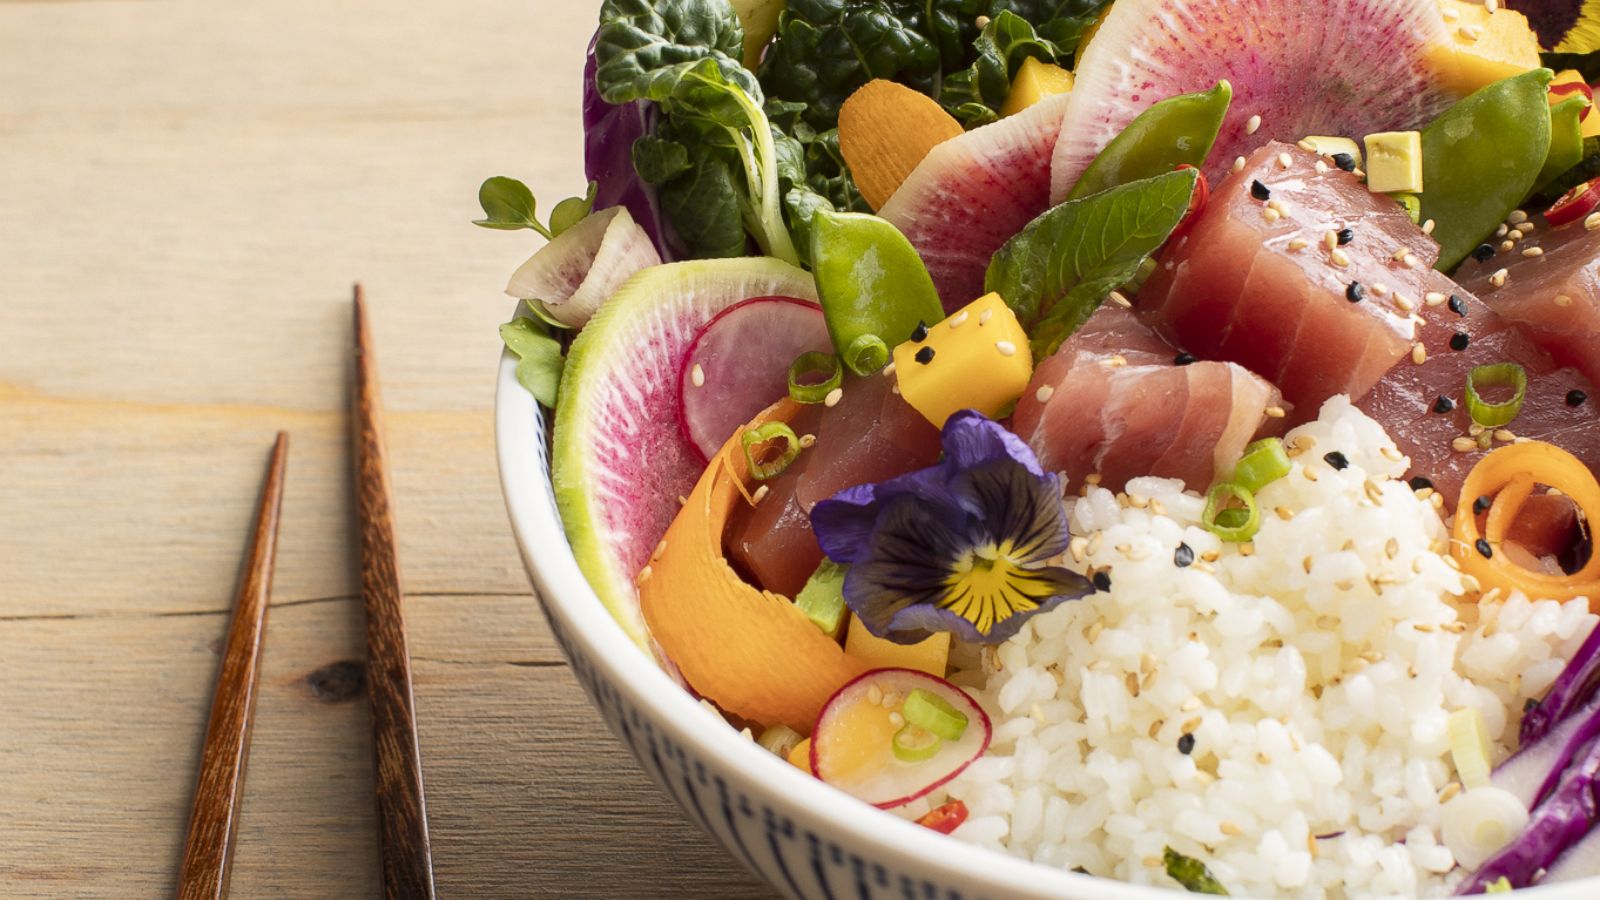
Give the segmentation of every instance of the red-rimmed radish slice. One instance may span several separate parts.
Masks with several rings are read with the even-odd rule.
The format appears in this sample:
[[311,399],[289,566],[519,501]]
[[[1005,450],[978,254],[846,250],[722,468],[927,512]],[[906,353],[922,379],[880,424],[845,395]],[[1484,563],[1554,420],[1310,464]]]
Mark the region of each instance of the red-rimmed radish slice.
[[811,351],[833,352],[821,308],[815,302],[787,297],[762,297],[743,301],[719,313],[698,331],[680,365],[677,422],[682,437],[698,452],[703,463],[716,453],[733,432],[787,393],[789,367],[800,354]]
[[[986,751],[993,733],[990,719],[966,691],[946,681],[916,670],[897,668],[872,670],[841,687],[825,705],[814,727],[810,749],[812,773],[828,784],[884,809],[914,801],[948,782]],[[907,699],[919,690],[940,700],[966,722],[957,739],[939,739],[937,750],[925,759],[913,762],[900,759],[894,749],[895,736],[906,727],[904,709]]]
[[1544,214],[1549,226],[1556,227],[1584,218],[1600,207],[1600,178],[1595,178],[1574,187],[1560,197]]

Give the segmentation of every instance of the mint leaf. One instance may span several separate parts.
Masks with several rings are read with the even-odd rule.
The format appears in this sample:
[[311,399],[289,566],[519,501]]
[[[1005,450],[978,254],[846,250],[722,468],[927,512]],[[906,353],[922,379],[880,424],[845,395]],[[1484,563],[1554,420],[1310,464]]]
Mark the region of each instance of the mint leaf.
[[1225,896],[1229,893],[1201,861],[1181,854],[1169,847],[1165,847],[1163,856],[1163,860],[1167,874],[1190,892]]
[[497,175],[484,181],[479,190],[479,202],[485,214],[485,219],[474,220],[474,224],[482,227],[505,230],[532,229],[548,237],[550,233],[536,220],[536,202],[530,189],[518,179]]
[[584,196],[567,198],[557,203],[550,215],[549,228],[552,238],[559,235],[582,220],[592,212],[597,189],[597,182],[591,181],[588,185]]
[[1196,170],[1185,169],[1133,182],[1082,199],[1065,202],[1043,213],[996,252],[986,273],[985,290],[999,293],[1029,332],[1036,360],[1050,354],[1097,309],[1110,292],[1134,279],[1143,261],[1161,247],[1187,213],[1197,178]]
[[520,316],[500,326],[499,332],[506,346],[521,358],[516,370],[518,381],[544,406],[554,408],[565,360],[559,342],[549,334],[548,327],[536,319]]

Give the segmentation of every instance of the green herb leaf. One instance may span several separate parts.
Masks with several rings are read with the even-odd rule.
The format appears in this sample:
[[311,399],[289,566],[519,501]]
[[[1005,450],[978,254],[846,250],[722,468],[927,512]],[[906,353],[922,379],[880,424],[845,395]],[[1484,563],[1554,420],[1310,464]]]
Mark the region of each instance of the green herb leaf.
[[1169,847],[1165,847],[1163,855],[1163,860],[1167,874],[1189,892],[1215,895],[1228,896],[1228,892],[1200,860],[1181,854]]
[[541,405],[554,409],[565,360],[559,343],[549,332],[548,327],[536,319],[520,316],[500,326],[499,332],[506,346],[521,358],[516,369],[517,379]]
[[1048,356],[1097,309],[1110,292],[1136,278],[1145,259],[1159,249],[1186,215],[1199,173],[1187,168],[1127,184],[1081,199],[1068,201],[1039,216],[995,254],[986,273],[986,290],[999,293],[1029,331],[1035,360]]
[[1442,249],[1436,268],[1449,273],[1529,195],[1549,153],[1551,134],[1547,88],[1553,74],[1547,69],[1537,69],[1490,84],[1455,104],[1421,132],[1424,190],[1421,197],[1422,219],[1436,221],[1433,236]]
[[1138,116],[1096,156],[1070,192],[1069,199],[1081,198],[1121,184],[1171,171],[1182,163],[1202,168],[1218,134],[1231,102],[1232,90],[1229,82],[1221,80],[1209,91],[1176,96],[1157,102]]
[[632,148],[632,159],[635,170],[646,182],[659,185],[671,180],[689,169],[691,165],[687,148],[684,144],[650,135],[637,139]]
[[672,222],[677,235],[693,258],[737,257],[746,255],[748,240],[741,211],[741,184],[733,163],[722,154],[712,154],[701,159],[685,173],[662,186],[659,197],[663,215]]
[[552,237],[559,235],[578,223],[592,212],[598,186],[596,182],[590,181],[583,197],[570,197],[559,202],[551,212],[549,226]]
[[743,55],[743,28],[729,3],[706,0],[604,0],[596,46],[596,85],[606,102],[620,104],[643,98],[657,99],[670,94],[682,71],[706,59],[719,68],[726,79],[754,97],[761,94],[753,76],[738,61]]
[[485,219],[474,220],[474,224],[482,227],[505,230],[532,229],[548,237],[549,233],[536,219],[536,202],[530,189],[518,179],[497,175],[484,181],[479,190],[479,202],[485,214]]

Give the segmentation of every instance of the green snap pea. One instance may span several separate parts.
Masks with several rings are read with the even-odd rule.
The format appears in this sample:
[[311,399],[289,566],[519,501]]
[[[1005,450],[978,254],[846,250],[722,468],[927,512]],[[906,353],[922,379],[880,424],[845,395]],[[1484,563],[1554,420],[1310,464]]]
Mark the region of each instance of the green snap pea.
[[1544,164],[1537,179],[1536,191],[1542,190],[1557,178],[1579,164],[1584,158],[1584,141],[1581,131],[1581,119],[1583,111],[1589,106],[1589,101],[1581,95],[1571,95],[1550,108],[1551,130],[1551,144]]
[[1232,99],[1232,88],[1228,81],[1220,80],[1212,90],[1175,96],[1158,102],[1142,113],[1096,156],[1068,195],[1068,199],[1079,199],[1117,186],[1169,172],[1182,163],[1202,168],[1219,132]]
[[1422,220],[1435,220],[1434,237],[1442,247],[1437,269],[1447,272],[1453,269],[1530,194],[1550,152],[1551,124],[1546,88],[1554,75],[1549,69],[1536,69],[1490,84],[1452,106],[1422,132],[1423,169]]
[[912,245],[890,222],[869,214],[819,210],[813,215],[811,229],[811,256],[813,272],[829,335],[846,366],[859,375],[872,374],[887,365],[891,347],[908,340],[920,324],[932,325],[944,318],[944,311],[932,279]]

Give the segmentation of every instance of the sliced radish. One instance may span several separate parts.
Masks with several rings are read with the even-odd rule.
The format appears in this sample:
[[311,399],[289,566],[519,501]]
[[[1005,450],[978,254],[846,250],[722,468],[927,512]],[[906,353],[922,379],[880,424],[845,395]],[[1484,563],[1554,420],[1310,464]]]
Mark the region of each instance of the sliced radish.
[[787,297],[763,297],[747,300],[722,311],[699,330],[680,365],[677,416],[679,431],[705,463],[736,430],[786,393],[789,367],[800,354],[811,351],[833,352],[821,308],[815,302]]
[[[992,734],[991,722],[982,709],[964,690],[944,680],[916,670],[897,668],[873,669],[839,689],[825,705],[814,728],[810,750],[812,773],[827,783],[876,806],[890,808],[908,803],[947,783],[987,750]],[[933,736],[905,722],[907,700],[912,700],[912,716],[921,720],[930,713],[926,703],[918,716],[917,701],[931,699],[936,707],[930,720],[933,730],[960,736],[952,738]],[[896,735],[908,751],[925,748],[936,739],[934,750],[918,761],[908,761],[901,756],[920,757],[922,753],[895,753]],[[964,726],[956,730],[952,725],[964,718]]]
[[623,207],[614,207],[594,212],[552,240],[518,268],[509,281],[506,291],[512,297],[539,303],[549,315],[568,327],[582,328],[601,304],[635,273],[662,262],[650,238]]

